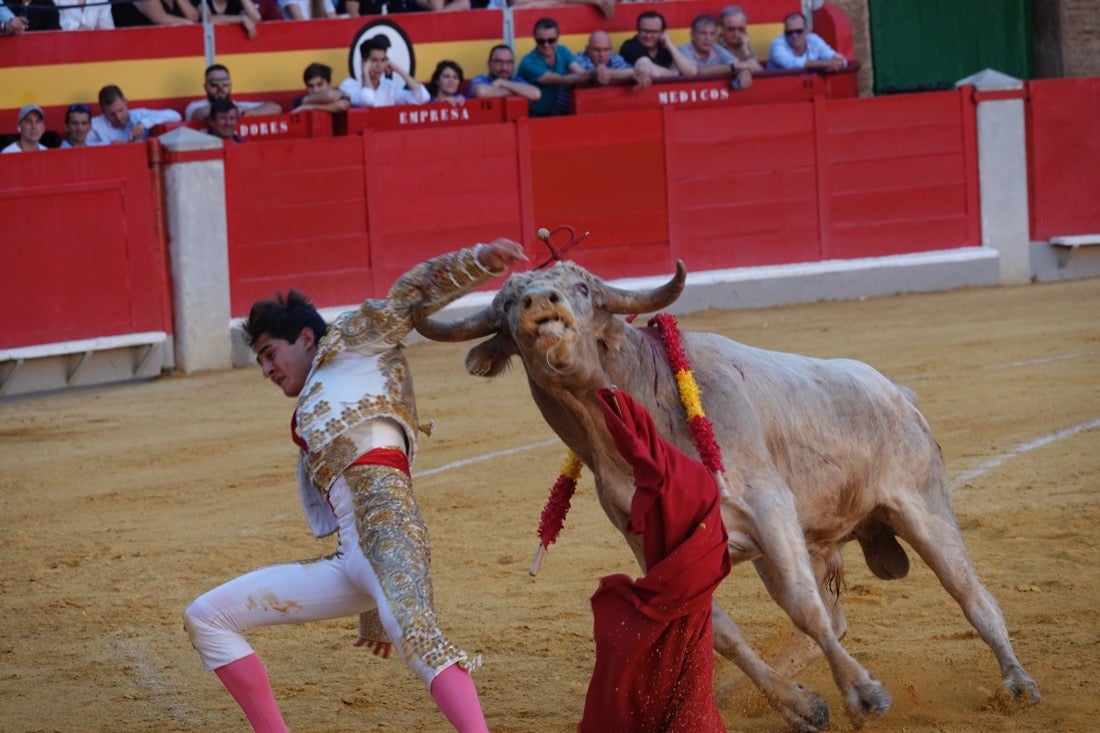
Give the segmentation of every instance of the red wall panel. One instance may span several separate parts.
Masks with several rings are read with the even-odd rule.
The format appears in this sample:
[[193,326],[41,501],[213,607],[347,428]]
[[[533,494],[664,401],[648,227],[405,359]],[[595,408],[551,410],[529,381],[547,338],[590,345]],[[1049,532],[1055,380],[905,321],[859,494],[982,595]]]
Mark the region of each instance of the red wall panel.
[[246,316],[253,301],[291,287],[302,289],[322,307],[356,302],[364,297],[371,281],[371,265],[364,188],[364,165],[360,138],[322,138],[316,139],[252,142],[225,148],[227,219],[232,316]]
[[1027,128],[1031,234],[1032,240],[1046,240],[1053,236],[1100,233],[1100,136],[1097,132],[1097,119],[1100,114],[1100,77],[1028,81],[1027,85],[1026,120]]
[[515,124],[503,123],[495,125],[473,125],[464,127],[365,132],[362,137],[365,152],[371,248],[374,265],[374,293],[384,294],[395,279],[416,262],[445,251],[502,236],[524,241],[521,208],[522,191]]
[[166,259],[157,218],[159,203],[156,199],[145,145],[127,145],[102,148],[0,156],[0,221],[4,221],[4,265],[0,269],[0,286],[8,302],[0,312],[0,349],[149,331],[172,332]]
[[695,270],[813,260],[818,258],[817,192],[815,178],[814,121],[810,102],[753,107],[681,109],[668,113],[666,143],[668,151],[673,253]]
[[530,177],[534,203],[533,220],[536,227],[574,226],[578,233],[589,231],[591,238],[568,254],[571,259],[604,275],[623,277],[666,272],[672,263],[668,245],[668,211],[662,119],[659,109],[645,112],[590,115],[520,121],[530,138]]
[[822,190],[826,192],[822,255],[826,258],[847,258],[944,249],[975,244],[979,222],[976,168],[967,130],[973,128],[972,111],[963,91],[946,92],[890,96],[864,100],[830,100],[819,103],[820,131],[817,139]]

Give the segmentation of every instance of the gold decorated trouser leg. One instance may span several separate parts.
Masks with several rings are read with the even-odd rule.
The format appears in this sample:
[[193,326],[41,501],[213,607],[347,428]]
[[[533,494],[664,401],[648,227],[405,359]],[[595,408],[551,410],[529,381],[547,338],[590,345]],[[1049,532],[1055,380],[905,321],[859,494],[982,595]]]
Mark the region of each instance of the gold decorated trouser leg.
[[353,500],[360,549],[377,576],[384,598],[378,600],[380,606],[385,603],[401,631],[400,640],[394,639],[398,652],[414,667],[418,666],[414,658],[422,659],[422,664],[437,672],[455,662],[470,668],[467,655],[447,640],[439,629],[434,609],[430,575],[430,543],[426,525],[414,498],[410,478],[397,469],[376,465],[357,465],[345,470],[344,475]]

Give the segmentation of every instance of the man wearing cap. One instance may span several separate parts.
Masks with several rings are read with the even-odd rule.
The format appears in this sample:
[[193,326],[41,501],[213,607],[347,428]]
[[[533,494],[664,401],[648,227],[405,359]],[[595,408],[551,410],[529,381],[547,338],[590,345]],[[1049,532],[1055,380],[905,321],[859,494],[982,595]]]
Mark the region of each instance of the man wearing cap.
[[89,145],[101,145],[145,140],[149,136],[149,131],[154,125],[181,121],[181,115],[174,110],[129,109],[127,101],[119,87],[115,85],[107,85],[100,90],[98,97],[102,114],[91,119],[91,132],[86,140]]
[[44,112],[38,105],[28,104],[21,108],[18,117],[19,139],[4,148],[0,153],[8,153],[27,152],[39,150],[47,150],[46,146],[41,144],[40,140],[45,131],[44,118]]

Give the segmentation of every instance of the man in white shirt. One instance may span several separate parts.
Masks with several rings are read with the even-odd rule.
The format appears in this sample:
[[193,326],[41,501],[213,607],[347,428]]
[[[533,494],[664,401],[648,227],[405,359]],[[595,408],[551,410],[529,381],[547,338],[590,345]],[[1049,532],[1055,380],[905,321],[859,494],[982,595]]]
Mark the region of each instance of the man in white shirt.
[[129,109],[127,100],[118,85],[106,85],[100,91],[98,97],[102,114],[91,119],[91,130],[86,141],[88,145],[102,145],[147,140],[151,128],[158,124],[182,121],[180,114],[174,110]]
[[0,150],[0,153],[9,153],[28,152],[48,149],[39,142],[45,131],[44,118],[44,112],[38,105],[29,104],[22,107],[18,116],[18,125],[20,133],[19,139]]
[[767,66],[768,70],[785,69],[798,69],[830,71],[835,72],[846,68],[847,64],[845,57],[835,51],[817,34],[809,32],[805,17],[800,13],[791,13],[784,19],[784,34],[773,40],[770,45]]
[[361,81],[351,77],[341,83],[339,89],[347,95],[353,107],[378,107],[398,105],[420,105],[430,101],[430,94],[426,88],[403,69],[388,59],[389,38],[379,34],[365,42],[360,48],[362,58]]

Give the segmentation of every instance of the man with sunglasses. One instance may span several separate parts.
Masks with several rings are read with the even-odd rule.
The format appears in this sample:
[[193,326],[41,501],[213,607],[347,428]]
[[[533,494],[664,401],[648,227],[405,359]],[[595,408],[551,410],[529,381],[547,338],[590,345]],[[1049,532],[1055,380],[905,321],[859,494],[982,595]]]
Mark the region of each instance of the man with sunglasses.
[[85,104],[80,103],[71,105],[67,110],[65,119],[66,137],[58,147],[62,148],[86,147],[86,141],[91,128],[91,108]]
[[216,99],[223,99],[232,101],[242,115],[267,115],[278,114],[282,112],[281,106],[273,102],[248,101],[231,99],[232,87],[229,69],[221,64],[214,64],[207,67],[204,73],[204,90],[206,94],[206,98],[193,101],[187,105],[183,116],[185,121],[203,121],[209,116],[211,103]]
[[847,60],[835,51],[819,35],[808,32],[806,19],[799,13],[790,13],[784,20],[784,34],[773,40],[770,45],[767,70],[799,69],[831,71],[838,71],[847,67]]
[[553,18],[543,17],[536,21],[533,31],[535,48],[523,57],[517,72],[518,78],[537,87],[541,93],[539,100],[529,102],[529,114],[533,117],[566,114],[571,106],[569,88],[595,80],[595,70],[585,70],[576,60],[573,53],[566,47],[558,45],[560,31],[557,23]]

